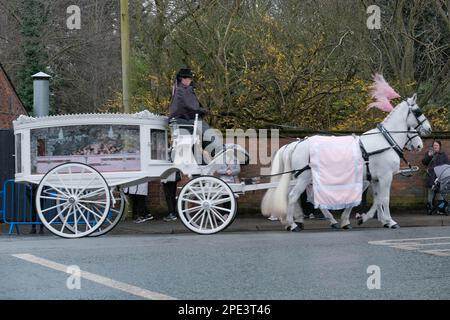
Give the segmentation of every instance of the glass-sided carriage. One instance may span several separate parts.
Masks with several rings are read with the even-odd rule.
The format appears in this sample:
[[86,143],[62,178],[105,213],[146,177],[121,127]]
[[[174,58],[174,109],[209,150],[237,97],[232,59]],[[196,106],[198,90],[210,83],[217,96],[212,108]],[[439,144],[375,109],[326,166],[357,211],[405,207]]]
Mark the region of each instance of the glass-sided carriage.
[[[216,156],[208,165],[198,164],[193,153],[193,148],[201,148],[196,122],[190,132],[182,131],[181,126],[174,123],[169,124],[167,117],[156,115],[147,111],[134,114],[82,114],[50,116],[38,118],[21,116],[14,122],[16,171],[15,182],[35,184],[35,203],[39,217],[44,225],[54,234],[67,238],[77,238],[87,236],[99,236],[111,230],[121,220],[124,209],[124,201],[123,188],[157,179],[166,179],[178,171],[191,178],[183,187],[178,197],[178,209],[181,220],[189,230],[203,234],[211,234],[225,229],[234,219],[236,212],[236,193],[273,187],[269,184],[248,186],[243,184],[228,184],[213,175],[220,160],[228,161],[236,155],[236,148],[228,149]],[[171,149],[168,148],[169,126],[171,130]]]

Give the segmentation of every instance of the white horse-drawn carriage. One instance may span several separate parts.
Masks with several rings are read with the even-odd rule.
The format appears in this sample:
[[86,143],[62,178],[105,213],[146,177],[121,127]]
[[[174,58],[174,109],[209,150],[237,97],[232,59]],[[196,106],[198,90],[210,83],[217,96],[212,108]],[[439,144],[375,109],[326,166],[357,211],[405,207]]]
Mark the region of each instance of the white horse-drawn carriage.
[[[136,114],[84,114],[52,116],[39,118],[20,116],[14,123],[16,147],[16,181],[38,185],[36,192],[36,207],[40,220],[54,234],[67,238],[102,235],[111,230],[121,219],[124,209],[124,197],[122,188],[158,179],[166,179],[178,170],[190,179],[181,189],[177,202],[179,216],[184,225],[192,231],[201,234],[211,234],[223,230],[231,224],[236,215],[238,194],[256,190],[269,189],[262,201],[262,214],[267,215],[276,214],[289,230],[299,230],[303,223],[303,213],[297,201],[307,185],[312,183],[310,163],[310,140],[297,141],[281,148],[277,153],[272,164],[272,177],[270,183],[255,183],[253,178],[240,183],[227,183],[213,175],[219,165],[246,158],[246,151],[236,144],[217,153],[207,165],[195,156],[201,153],[201,139],[197,119],[190,130],[183,130],[184,125],[168,122],[168,118],[144,111]],[[359,176],[362,188],[363,176],[365,188],[371,183],[375,201],[370,210],[359,219],[360,224],[377,214],[383,226],[393,228],[399,227],[389,213],[389,194],[393,175],[400,172],[413,171],[411,167],[406,170],[400,170],[400,160],[403,156],[403,148],[421,149],[422,145],[420,137],[431,134],[431,126],[416,102],[416,95],[403,101],[394,109],[387,100],[400,97],[387,83],[382,76],[375,77],[374,96],[377,100],[373,105],[385,110],[386,104],[390,113],[383,122],[373,129],[358,137],[360,145],[353,155],[359,154],[358,158],[364,158],[365,165]],[[351,205],[346,205],[342,221],[342,227],[348,228]],[[321,208],[334,226],[336,222],[326,208]],[[168,130],[169,126],[171,130],[172,149],[168,148]]]
[[[186,227],[199,234],[211,234],[221,231],[231,224],[235,217],[237,206],[236,199],[238,193],[243,193],[247,191],[275,187],[276,184],[247,185],[243,183],[228,184],[213,175],[217,165],[223,161],[229,161],[239,153],[245,157],[245,150],[237,146],[229,148],[218,154],[207,164],[203,164],[195,158],[193,150],[201,147],[196,121],[189,133],[176,123],[168,124],[168,118],[145,111],[135,114],[83,114],[48,116],[39,118],[20,116],[14,123],[14,129],[16,145],[16,182],[30,183],[35,185],[36,207],[40,220],[50,231],[59,236],[67,238],[78,238],[86,236],[99,236],[113,229],[121,219],[124,211],[124,197],[122,188],[158,179],[166,179],[178,170],[190,179],[183,187],[178,196],[178,209],[181,220]],[[171,130],[172,148],[168,148],[168,133],[169,125]]]

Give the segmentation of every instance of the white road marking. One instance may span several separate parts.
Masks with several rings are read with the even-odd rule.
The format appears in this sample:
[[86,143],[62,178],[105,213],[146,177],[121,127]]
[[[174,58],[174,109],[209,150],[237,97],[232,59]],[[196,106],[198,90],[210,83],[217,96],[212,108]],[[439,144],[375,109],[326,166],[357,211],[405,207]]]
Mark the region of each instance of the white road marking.
[[406,246],[400,245],[392,245],[394,246],[390,246],[390,247],[402,250],[413,251],[417,250],[417,248],[413,246],[408,246],[404,245]]
[[372,245],[377,245],[386,246],[400,250],[413,251],[424,253],[436,256],[445,257],[450,256],[450,249],[445,248],[439,249],[433,249],[424,250],[423,246],[424,247],[435,246],[437,247],[450,245],[450,242],[432,242],[435,240],[450,240],[450,237],[436,237],[432,238],[422,238],[400,239],[381,240],[375,241],[369,241],[368,243]]
[[446,239],[450,239],[450,237],[435,237],[433,238],[420,238],[402,239],[397,239],[383,240],[373,241],[369,241],[369,244],[378,245],[389,245],[393,242],[396,243],[394,242],[413,241],[432,240],[439,240]]
[[430,243],[418,243],[413,245],[418,246],[424,246],[437,245],[435,246],[444,245],[450,245],[450,242],[434,242]]
[[450,249],[436,249],[434,250],[419,250],[419,252],[425,253],[437,256],[450,256],[450,254],[445,252],[449,252],[450,250]]
[[[81,270],[81,277],[96,283],[98,283],[108,287],[126,292],[130,294],[142,297],[147,299],[154,300],[175,300],[177,299],[170,296],[155,292],[147,290],[142,288],[118,281],[112,279],[88,272]],[[12,256],[32,263],[41,265],[62,272],[67,273],[68,266],[42,258],[29,254],[13,254]]]

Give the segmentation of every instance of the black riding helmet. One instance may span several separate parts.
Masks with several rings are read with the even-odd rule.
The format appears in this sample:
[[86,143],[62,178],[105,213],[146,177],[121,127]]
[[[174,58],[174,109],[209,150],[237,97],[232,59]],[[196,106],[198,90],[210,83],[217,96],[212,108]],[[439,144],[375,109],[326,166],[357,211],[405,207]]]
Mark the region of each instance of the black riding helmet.
[[179,70],[176,76],[178,81],[181,78],[193,78],[193,73],[191,69],[187,68],[183,68]]

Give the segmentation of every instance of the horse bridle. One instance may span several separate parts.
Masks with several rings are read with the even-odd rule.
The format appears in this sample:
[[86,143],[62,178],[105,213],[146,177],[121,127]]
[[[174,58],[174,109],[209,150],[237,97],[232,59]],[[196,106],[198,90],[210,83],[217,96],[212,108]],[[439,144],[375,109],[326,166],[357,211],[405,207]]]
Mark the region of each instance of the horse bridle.
[[[420,107],[415,104],[411,105],[406,99],[406,101],[409,107],[408,109],[408,113],[407,118],[410,116],[408,115],[412,113],[416,119],[417,123],[416,127],[414,127],[414,130],[418,131],[416,130],[421,127],[422,127],[423,123],[427,121],[427,119],[424,115]],[[423,116],[423,119],[422,120],[418,119],[422,116]]]
[[[403,151],[392,136],[390,132],[381,124],[377,124],[377,128],[379,131],[389,144],[391,146],[375,151],[371,152],[367,152],[362,143],[360,139],[359,143],[363,158],[366,164],[367,171],[366,172],[367,176],[367,180],[370,181],[371,177],[369,166],[369,157],[372,155],[378,154],[386,151],[390,149],[393,149],[402,161],[403,160],[411,170],[412,167],[409,161],[405,157]],[[412,130],[408,127],[408,131],[396,131],[397,134],[402,132],[407,133],[408,140],[406,141],[405,146],[410,141],[419,135],[416,129]],[[409,136],[410,131],[415,133],[415,135]]]
[[409,128],[408,131],[407,136],[407,140],[405,144],[405,146],[411,141],[415,138],[418,137],[420,137],[420,135],[416,129],[411,130],[411,128]]

